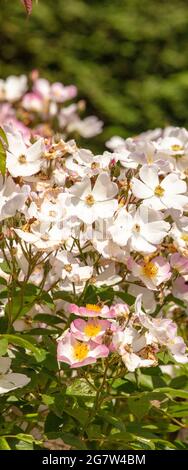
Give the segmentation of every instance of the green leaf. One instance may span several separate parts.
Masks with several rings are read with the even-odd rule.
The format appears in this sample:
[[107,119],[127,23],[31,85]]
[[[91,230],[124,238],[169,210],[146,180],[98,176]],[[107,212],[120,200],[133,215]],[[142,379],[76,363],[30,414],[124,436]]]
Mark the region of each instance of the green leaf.
[[48,406],[53,404],[55,400],[55,397],[49,395],[43,394],[42,395],[42,402],[46,405]]
[[11,449],[5,438],[1,436],[0,439],[0,450],[11,450]]
[[47,314],[43,313],[45,314],[39,314],[35,315],[34,320],[35,321],[39,321],[43,323],[45,323],[51,325],[56,325],[62,323],[63,319],[59,316],[58,316]]
[[172,397],[176,397],[188,399],[188,391],[184,390],[181,390],[173,389],[169,387],[163,387],[155,390],[155,392],[162,392],[162,393],[170,395]]
[[96,395],[96,391],[91,387],[85,379],[75,379],[70,386],[67,387],[66,394],[69,395],[74,396],[89,397],[93,397]]
[[56,432],[58,431],[59,433],[59,429],[63,424],[63,422],[61,418],[56,415],[56,414],[51,411],[50,411],[47,416],[45,423],[45,433],[47,433],[47,434],[54,431]]
[[88,419],[88,410],[84,410],[81,406],[75,405],[77,406],[71,407],[65,406],[64,408],[64,412],[78,421],[84,426]]
[[3,176],[5,176],[6,170],[6,151],[1,140],[0,141],[0,170]]
[[8,340],[5,338],[1,339],[0,340],[0,356],[2,356],[6,354],[8,347]]
[[1,126],[0,128],[0,136],[2,139],[6,144],[8,147],[8,140],[5,132]]
[[29,434],[19,433],[15,435],[14,438],[21,440],[25,442],[30,443],[36,442],[38,443],[42,441],[38,441],[31,435]]
[[181,375],[181,376],[173,378],[170,383],[170,387],[180,389],[182,389],[186,387],[188,382],[188,377],[185,375]]
[[[59,329],[54,330],[50,329],[48,329],[44,327],[45,328],[33,328],[32,331],[32,335],[35,336],[44,335],[48,335],[46,336],[57,334],[57,331],[58,333]],[[24,336],[30,335],[31,333],[31,331],[26,331],[25,333],[24,331]],[[61,332],[63,331],[61,330],[60,330]]]
[[16,335],[7,334],[3,335],[0,335],[0,339],[5,339],[10,343],[14,344],[14,345],[22,347],[27,350],[30,350],[33,354],[37,362],[41,362],[45,359],[46,355],[46,351],[41,348],[36,347],[35,345],[31,343],[27,338],[27,340],[22,336]]
[[116,292],[116,296],[120,298],[126,303],[131,306],[132,305],[135,303],[135,297],[130,294],[126,292],[118,292],[120,291]]
[[56,299],[61,299],[71,303],[72,301],[73,303],[73,298],[70,293],[62,291],[58,291],[60,292],[56,292],[53,294],[53,298]]
[[145,396],[141,397],[129,397],[128,400],[128,404],[130,411],[134,416],[140,420],[142,419],[144,415],[148,413],[151,406],[149,399]]

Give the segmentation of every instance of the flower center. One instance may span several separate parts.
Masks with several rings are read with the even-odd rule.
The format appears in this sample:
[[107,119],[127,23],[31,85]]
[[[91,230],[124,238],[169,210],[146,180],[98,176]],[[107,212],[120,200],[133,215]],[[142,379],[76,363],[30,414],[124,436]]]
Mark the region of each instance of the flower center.
[[124,348],[125,352],[130,353],[134,352],[133,351],[133,349],[130,345],[126,344],[125,346],[124,344]]
[[89,323],[89,324],[85,326],[84,331],[85,334],[89,337],[94,337],[98,335],[98,334],[101,330],[101,326],[96,322],[92,322],[94,323]]
[[163,196],[165,191],[159,184],[155,189],[154,194],[159,197]]
[[181,236],[181,238],[183,241],[188,242],[188,233],[184,232]]
[[88,345],[84,343],[77,342],[74,347],[74,357],[77,361],[81,361],[85,359],[88,355],[89,349]]
[[49,211],[49,216],[51,217],[55,217],[56,216],[56,212],[52,210]]
[[94,170],[99,168],[100,166],[98,162],[93,162],[91,165],[91,169],[93,169]]
[[48,241],[49,239],[49,235],[47,234],[43,234],[41,237],[42,240],[44,241]]
[[183,146],[176,144],[175,144],[171,146],[171,150],[176,151],[174,152],[178,151],[182,151],[184,149]]
[[19,163],[24,164],[27,162],[26,157],[23,153],[22,155],[20,155],[18,159]]
[[64,264],[64,268],[67,272],[71,272],[72,271],[72,267],[71,264],[66,264],[65,266]]
[[90,206],[94,205],[95,201],[93,196],[91,195],[93,194],[88,194],[90,195],[86,196],[85,200],[87,205]]
[[145,276],[149,278],[155,277],[158,271],[158,267],[153,263],[151,262],[147,262],[149,263],[145,263],[142,268],[142,271]]
[[86,304],[87,311],[88,310],[98,312],[102,311],[101,310],[101,307],[97,305],[93,304]]
[[139,224],[135,224],[133,228],[133,232],[134,231],[138,233],[140,232],[140,225]]

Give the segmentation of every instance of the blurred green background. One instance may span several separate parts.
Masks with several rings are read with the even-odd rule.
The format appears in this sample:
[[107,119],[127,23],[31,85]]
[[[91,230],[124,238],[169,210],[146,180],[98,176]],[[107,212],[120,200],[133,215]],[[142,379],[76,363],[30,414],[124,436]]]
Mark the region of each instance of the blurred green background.
[[55,81],[59,80],[66,84],[73,83],[77,85],[79,90],[79,97],[84,98],[88,101],[88,113],[95,113],[105,121],[105,130],[99,141],[104,142],[108,137],[117,134],[124,136],[133,135],[147,129],[170,124],[188,126],[188,0],[45,0],[39,0],[38,6],[34,3],[33,14],[28,20],[19,0],[0,0],[0,76],[5,77],[9,74],[19,74],[37,68],[48,78]]

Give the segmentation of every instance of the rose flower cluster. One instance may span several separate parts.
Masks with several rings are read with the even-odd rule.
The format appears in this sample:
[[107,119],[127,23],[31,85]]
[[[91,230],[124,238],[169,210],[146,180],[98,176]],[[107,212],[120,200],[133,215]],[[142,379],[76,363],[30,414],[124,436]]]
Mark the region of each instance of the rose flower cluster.
[[[27,93],[25,77],[12,77],[0,82],[1,109],[0,114],[2,121],[1,142],[6,154],[5,169],[0,178],[1,201],[0,206],[1,231],[0,238],[0,277],[9,285],[17,280],[18,285],[32,284],[49,293],[54,300],[55,311],[61,313],[62,321],[60,326],[62,333],[57,340],[57,360],[74,368],[91,364],[102,358],[112,357],[130,372],[140,367],[157,366],[159,352],[166,351],[172,361],[187,363],[186,348],[183,338],[179,335],[176,321],[177,309],[180,315],[186,315],[188,304],[188,210],[187,176],[188,172],[188,130],[177,128],[158,129],[127,140],[114,136],[107,144],[107,149],[103,154],[95,155],[88,149],[79,147],[74,140],[65,140],[66,134],[75,130],[90,136],[98,133],[101,123],[94,118],[81,121],[76,112],[78,105],[72,105],[62,109],[62,103],[76,95],[75,87],[66,87],[58,83],[51,85],[45,80],[33,76],[33,90]],[[24,315],[19,311],[17,317],[13,319],[7,306],[9,299],[1,298],[1,316],[8,314],[9,328],[21,332],[36,327],[35,317],[38,313],[53,314],[54,310],[36,301],[31,310]],[[96,290],[97,301],[85,301],[85,294],[89,286]],[[59,128],[56,133],[52,133],[53,125],[49,124],[50,136],[43,129],[52,118],[59,122]],[[101,302],[100,291],[105,288],[113,292],[113,298]],[[58,298],[57,292],[64,293],[64,297]],[[125,299],[133,299],[129,306]],[[11,269],[5,270],[5,261]],[[25,125],[28,118],[29,126]]]
[[55,131],[60,133],[65,138],[76,133],[86,138],[90,138],[100,133],[102,129],[103,123],[94,116],[90,116],[83,119],[80,118],[79,114],[85,111],[85,103],[82,99],[76,103],[72,101],[77,95],[77,88],[73,85],[66,86],[59,82],[51,84],[48,80],[40,77],[38,71],[36,69],[30,74],[29,81],[25,75],[18,76],[10,76],[4,80],[0,79],[0,125],[3,126],[6,124],[11,126],[21,132],[28,144],[30,139],[39,136],[48,137],[52,137]]

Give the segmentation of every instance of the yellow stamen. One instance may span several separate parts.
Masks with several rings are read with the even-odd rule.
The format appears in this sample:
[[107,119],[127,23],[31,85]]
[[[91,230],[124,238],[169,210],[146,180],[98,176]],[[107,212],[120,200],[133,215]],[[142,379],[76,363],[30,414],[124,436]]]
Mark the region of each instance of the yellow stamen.
[[159,184],[155,189],[154,194],[159,197],[163,196],[165,191]]
[[81,361],[85,359],[88,355],[89,349],[88,345],[84,343],[77,342],[74,347],[74,358],[79,361]]
[[95,201],[93,196],[91,195],[93,194],[89,194],[85,199],[87,205],[90,206],[94,205]]
[[100,312],[101,311],[101,307],[97,305],[93,304],[86,304],[86,308],[91,311]]
[[66,264],[65,266],[64,264],[64,268],[67,272],[71,272],[72,271],[72,267],[71,264]]
[[96,169],[100,168],[100,164],[97,162],[93,162],[91,165],[91,169],[95,170]]
[[89,337],[93,337],[97,336],[100,331],[101,331],[101,327],[98,322],[92,322],[94,323],[90,323],[86,325],[84,329],[84,333]]
[[142,267],[142,272],[146,277],[151,278],[155,277],[158,271],[158,267],[153,263],[151,262],[147,262],[149,263],[145,263]]
[[25,155],[20,155],[18,159],[19,163],[24,164],[27,162],[26,157]]
[[176,144],[175,144],[171,146],[171,150],[176,151],[174,152],[178,151],[182,151],[184,149],[183,146]]
[[49,211],[49,216],[51,217],[55,217],[56,216],[56,212],[52,210]]
[[188,233],[184,232],[181,236],[181,238],[183,241],[188,242]]

